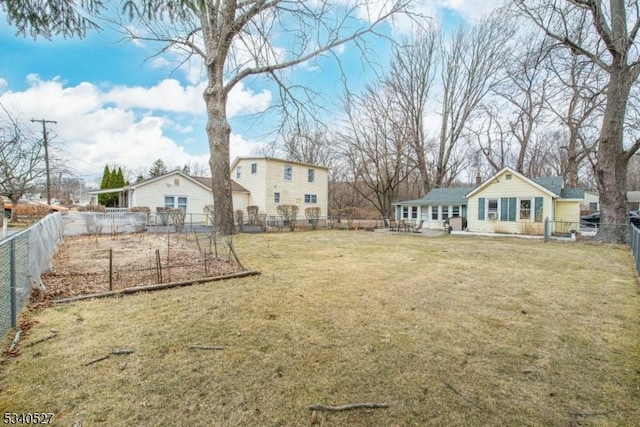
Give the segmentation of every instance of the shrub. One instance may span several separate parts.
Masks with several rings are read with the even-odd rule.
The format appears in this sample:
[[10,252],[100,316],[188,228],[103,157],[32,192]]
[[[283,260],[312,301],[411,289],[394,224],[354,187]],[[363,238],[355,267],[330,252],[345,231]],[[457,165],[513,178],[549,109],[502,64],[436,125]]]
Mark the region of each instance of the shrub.
[[307,207],[309,208],[305,208],[305,215],[307,219],[311,225],[313,230],[316,230],[321,211],[321,207]]
[[184,228],[186,213],[181,209],[177,208],[175,209],[169,208],[167,212],[175,228],[175,232],[182,232]]
[[149,207],[143,206],[140,206],[136,207],[129,208],[130,212],[134,212],[150,213],[151,211]]
[[81,212],[97,212],[103,213],[107,212],[105,206],[101,205],[85,205],[87,206],[82,206],[78,207],[78,211]]
[[285,204],[281,205],[278,205],[277,208],[278,213],[282,216],[284,221],[288,224],[290,231],[294,231],[296,226],[297,214],[299,209],[297,205],[290,205]]
[[251,225],[255,225],[257,218],[259,207],[257,206],[251,205],[253,206],[247,206],[248,218],[248,223]]
[[236,229],[239,231],[242,231],[243,225],[243,214],[244,214],[243,210],[236,210],[235,213],[234,217],[234,221],[236,225]]

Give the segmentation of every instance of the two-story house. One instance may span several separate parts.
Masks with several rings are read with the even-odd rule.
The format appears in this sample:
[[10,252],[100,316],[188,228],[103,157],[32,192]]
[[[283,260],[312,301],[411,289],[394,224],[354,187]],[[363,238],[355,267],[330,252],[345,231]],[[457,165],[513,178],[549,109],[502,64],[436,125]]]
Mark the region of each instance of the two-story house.
[[320,207],[320,217],[323,221],[327,218],[328,206],[328,168],[321,166],[267,157],[237,157],[231,165],[231,178],[249,192],[239,195],[234,200],[234,209],[246,210],[247,206],[258,206],[259,212],[271,216],[278,216],[277,206],[283,204],[297,205],[299,209],[298,217],[303,220],[306,207]]

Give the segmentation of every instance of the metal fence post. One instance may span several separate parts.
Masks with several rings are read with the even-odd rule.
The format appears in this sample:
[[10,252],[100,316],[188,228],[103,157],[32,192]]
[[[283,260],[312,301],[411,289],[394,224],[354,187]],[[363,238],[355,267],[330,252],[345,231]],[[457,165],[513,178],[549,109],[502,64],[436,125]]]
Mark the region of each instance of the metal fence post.
[[547,243],[549,238],[549,218],[547,217],[545,217],[544,226],[544,242]]
[[14,329],[17,325],[17,315],[18,311],[16,299],[16,276],[15,243],[15,239],[12,239],[9,243],[9,267],[10,289],[10,304],[11,326]]

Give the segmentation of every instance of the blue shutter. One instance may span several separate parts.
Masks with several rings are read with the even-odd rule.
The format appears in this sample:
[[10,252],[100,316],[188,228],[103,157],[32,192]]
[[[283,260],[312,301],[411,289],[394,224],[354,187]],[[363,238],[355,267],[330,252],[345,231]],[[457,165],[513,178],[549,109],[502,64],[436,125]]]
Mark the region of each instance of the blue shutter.
[[517,201],[515,197],[511,197],[513,198],[509,198],[509,221],[516,221],[516,205]]
[[485,218],[485,198],[479,198],[478,201],[478,220],[484,220]]
[[542,222],[543,220],[542,215],[543,217],[543,197],[536,197],[535,200],[535,222]]
[[507,198],[501,198],[500,201],[500,221],[507,221],[508,219],[508,203],[509,199]]

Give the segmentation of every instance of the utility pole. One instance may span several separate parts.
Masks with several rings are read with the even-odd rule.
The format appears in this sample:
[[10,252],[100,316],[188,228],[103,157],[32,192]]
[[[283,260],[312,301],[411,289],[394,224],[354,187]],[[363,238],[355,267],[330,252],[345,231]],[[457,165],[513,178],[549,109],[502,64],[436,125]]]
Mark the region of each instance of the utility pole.
[[31,122],[41,122],[43,130],[43,140],[45,152],[46,181],[47,204],[51,206],[51,196],[50,173],[49,161],[48,146],[48,142],[46,124],[48,123],[57,124],[57,121],[54,121],[42,119],[36,120],[38,119],[31,119]]

